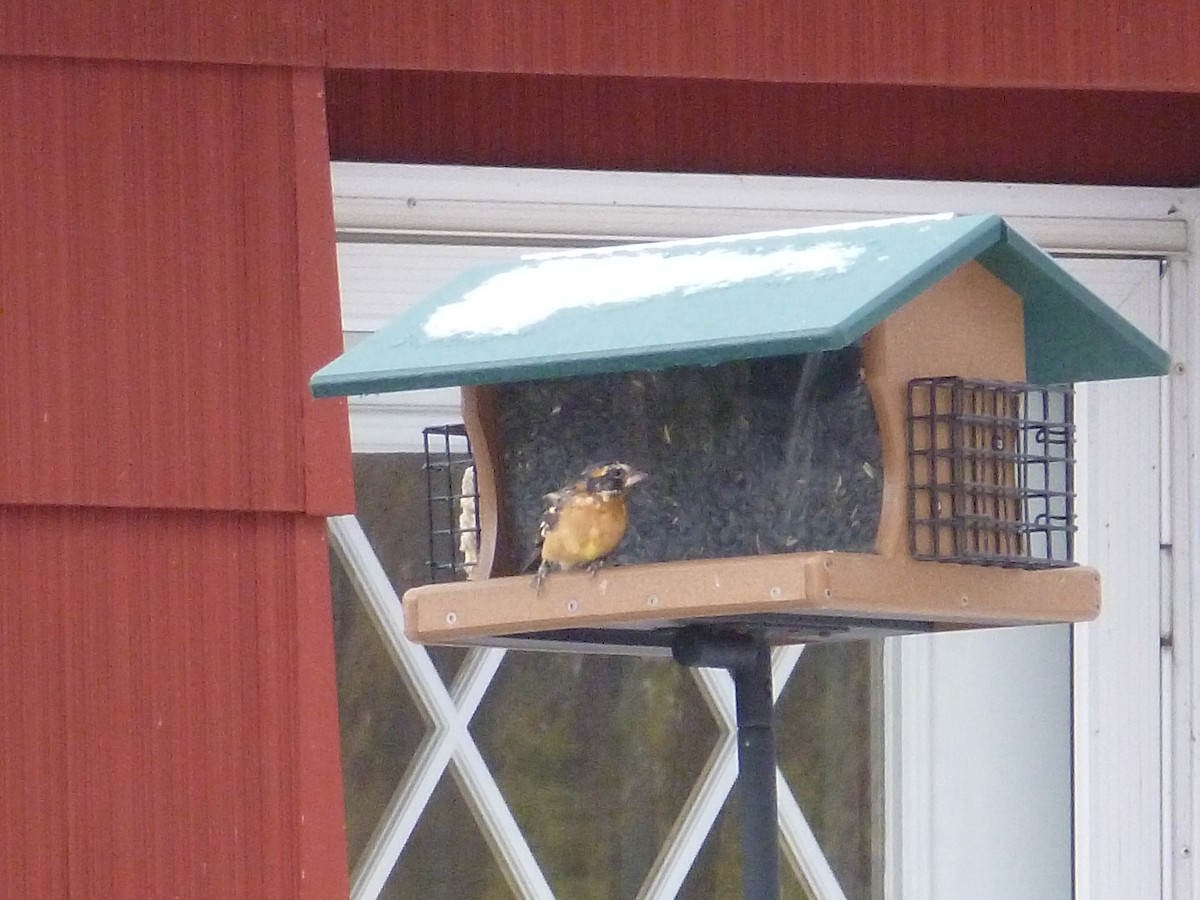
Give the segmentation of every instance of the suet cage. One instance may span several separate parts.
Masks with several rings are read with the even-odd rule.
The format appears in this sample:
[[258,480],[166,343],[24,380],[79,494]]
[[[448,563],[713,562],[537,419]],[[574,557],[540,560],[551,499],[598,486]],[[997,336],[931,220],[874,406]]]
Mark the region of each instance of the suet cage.
[[1075,524],[1073,391],[1070,387],[997,382],[979,382],[955,377],[914,379],[908,386],[909,506],[910,548],[913,559],[1037,569],[1073,565]]
[[457,423],[423,429],[423,468],[425,479],[429,542],[427,562],[430,583],[460,580],[470,577],[477,563],[480,538],[480,525],[478,511],[478,493],[469,436],[464,425]]

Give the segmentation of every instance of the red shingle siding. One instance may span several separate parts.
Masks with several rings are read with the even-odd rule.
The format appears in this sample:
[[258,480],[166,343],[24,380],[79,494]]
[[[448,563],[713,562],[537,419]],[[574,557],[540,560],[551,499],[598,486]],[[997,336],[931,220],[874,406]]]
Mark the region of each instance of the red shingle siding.
[[321,78],[319,71],[54,59],[0,59],[0,224],[0,366],[0,686],[0,894],[25,897],[283,897],[322,900],[347,894],[324,514],[352,509],[345,407],[309,398],[310,371],[338,352],[340,335]]
[[166,3],[159,0],[6,0],[0,6],[0,55],[11,55],[274,64],[318,64],[323,54],[323,0],[207,0],[201,3]]
[[[345,424],[333,408],[312,411],[305,379],[338,340],[336,288],[327,280],[299,289],[298,177],[292,76],[285,70],[132,63],[0,60],[0,107],[6,111],[0,142],[0,209],[4,209],[5,247],[0,259],[3,311],[0,317],[0,422],[4,423],[4,463],[0,470],[0,502],[227,509],[306,510],[306,451],[326,440],[345,449]],[[311,220],[318,180],[304,186],[306,266],[314,241],[332,242],[332,224]],[[329,177],[310,147],[304,162],[304,177]],[[322,498],[318,512],[349,503],[347,471],[340,496]],[[305,307],[315,330],[326,332],[312,345],[303,341]],[[320,419],[321,430],[305,426],[310,411]]]
[[338,399],[313,400],[307,386],[307,377],[341,353],[343,348],[329,154],[325,112],[325,73],[311,69],[294,71],[293,82],[297,256],[296,260],[300,345],[300,388],[303,417],[304,509],[311,514],[339,514],[353,509],[353,490],[346,400]]
[[381,3],[376,0],[330,0],[326,3],[328,66],[462,71],[712,78],[787,82],[929,84],[968,86],[1080,87],[1196,90],[1200,85],[1200,59],[1190,43],[1200,31],[1200,6],[1190,0],[1165,0],[1151,8],[1137,0],[994,0],[902,2],[895,0],[810,0],[803,2],[662,0],[651,5],[632,0],[523,0],[464,0],[454,3]]
[[[0,678],[0,722],[5,739],[0,882],[12,897],[333,897],[345,894],[344,846],[337,806],[341,799],[334,719],[334,748],[310,746],[317,723],[328,725],[333,692],[305,693],[313,668],[333,675],[322,520],[283,514],[265,514],[0,507],[0,569],[6,576],[0,611],[0,655],[12,677]],[[308,735],[310,747],[300,748],[298,735]],[[309,856],[300,852],[308,830]],[[308,883],[300,884],[305,859]]]
[[1136,0],[923,0],[809,0],[789,3],[766,0],[658,0],[456,0],[442,3],[411,0],[216,0],[210,3],[161,3],[148,0],[9,0],[0,6],[0,54],[170,60],[388,69],[703,78],[781,82],[951,85],[965,87],[1042,87],[1200,91],[1200,54],[1193,52],[1194,36],[1200,33],[1200,5],[1191,0],[1160,0],[1151,6]]

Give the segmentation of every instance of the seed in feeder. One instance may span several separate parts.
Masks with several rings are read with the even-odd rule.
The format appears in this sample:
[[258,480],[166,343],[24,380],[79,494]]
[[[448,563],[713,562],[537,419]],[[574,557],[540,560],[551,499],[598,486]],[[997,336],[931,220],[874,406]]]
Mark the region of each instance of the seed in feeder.
[[[858,376],[860,350],[852,348],[823,355],[819,365],[805,356],[774,357],[643,373],[611,373],[513,383],[498,387],[496,403],[505,503],[501,526],[519,545],[532,546],[538,537],[532,528],[544,506],[543,496],[576,470],[578,458],[632,460],[655,475],[630,499],[630,527],[609,561],[625,564],[819,550],[873,551],[882,499],[882,447],[869,392]],[[862,477],[864,460],[878,477]],[[803,370],[815,368],[816,375],[802,378]]]

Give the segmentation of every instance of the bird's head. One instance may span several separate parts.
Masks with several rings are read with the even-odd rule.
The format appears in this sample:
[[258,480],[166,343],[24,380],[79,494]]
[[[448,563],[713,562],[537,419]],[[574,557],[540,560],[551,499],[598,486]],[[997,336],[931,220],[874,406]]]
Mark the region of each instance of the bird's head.
[[625,463],[616,462],[600,465],[590,468],[583,473],[586,489],[590,493],[597,493],[606,495],[621,494],[634,485],[648,477],[646,473],[637,470]]

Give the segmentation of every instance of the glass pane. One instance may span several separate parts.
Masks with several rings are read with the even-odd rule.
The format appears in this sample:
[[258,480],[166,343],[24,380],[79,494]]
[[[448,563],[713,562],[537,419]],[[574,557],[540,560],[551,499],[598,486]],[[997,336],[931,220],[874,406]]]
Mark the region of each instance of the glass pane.
[[631,658],[510,652],[472,729],[516,818],[558,898],[635,897],[716,740],[716,726],[688,671],[669,662]]
[[380,895],[380,900],[512,900],[514,895],[473,819],[472,814],[451,774],[446,772],[429,800],[428,807]]
[[[331,554],[333,613],[348,852],[352,867],[363,850],[426,730],[426,725],[335,554]],[[413,454],[355,455],[354,468],[358,518],[397,593],[427,581],[428,530],[424,513],[425,493],[420,456]],[[456,648],[430,648],[433,660],[445,680],[452,678],[466,651]]]
[[[409,588],[430,582],[429,564],[430,552],[427,495],[422,455],[406,453],[388,454],[356,454],[353,458],[357,517],[398,596]],[[429,652],[444,679],[451,680],[467,651],[460,648],[432,647]]]
[[849,900],[869,900],[873,895],[872,842],[880,812],[876,809],[874,763],[879,744],[873,724],[872,662],[879,648],[876,643],[859,641],[807,645],[777,704],[776,735],[780,768],[842,887]]
[[358,600],[335,554],[330,553],[334,604],[335,649],[348,854],[351,866],[363,850],[426,728],[380,637]]
[[[723,900],[742,897],[741,842],[740,811],[735,789],[718,817],[696,860],[695,865],[684,882],[677,896],[678,900]],[[798,881],[781,850],[780,869],[781,900],[813,900],[812,895]],[[859,900],[853,894],[847,894],[848,900]]]

